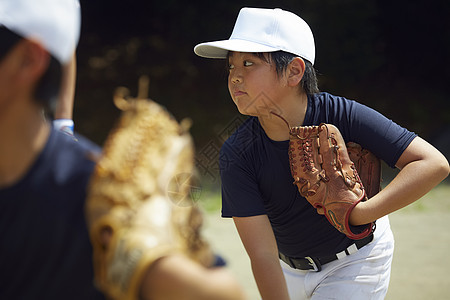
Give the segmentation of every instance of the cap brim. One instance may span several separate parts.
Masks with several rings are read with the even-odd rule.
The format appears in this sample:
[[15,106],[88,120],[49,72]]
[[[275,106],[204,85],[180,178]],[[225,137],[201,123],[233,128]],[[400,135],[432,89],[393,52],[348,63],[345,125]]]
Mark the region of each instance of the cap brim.
[[254,53],[263,52],[273,52],[281,49],[249,41],[237,39],[231,39],[227,40],[201,43],[194,47],[194,53],[201,57],[210,58],[225,59],[227,56],[229,51],[240,52],[250,52]]

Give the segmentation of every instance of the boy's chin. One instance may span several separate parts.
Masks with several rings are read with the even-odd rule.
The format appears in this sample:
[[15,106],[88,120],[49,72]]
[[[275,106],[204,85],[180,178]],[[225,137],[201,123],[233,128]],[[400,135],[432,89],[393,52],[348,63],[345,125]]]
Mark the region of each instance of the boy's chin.
[[246,116],[250,116],[257,117],[259,116],[257,113],[245,110],[242,110],[238,109],[241,114]]

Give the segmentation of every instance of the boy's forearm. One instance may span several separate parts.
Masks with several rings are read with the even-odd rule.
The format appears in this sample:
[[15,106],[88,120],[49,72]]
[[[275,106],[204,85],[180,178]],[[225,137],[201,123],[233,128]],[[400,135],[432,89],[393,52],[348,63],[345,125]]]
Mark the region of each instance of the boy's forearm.
[[75,89],[76,75],[76,59],[75,54],[72,60],[67,65],[63,66],[63,73],[61,86],[60,91],[56,105],[54,115],[55,119],[73,119],[73,110]]
[[449,166],[447,160],[438,151],[436,153],[425,158],[410,162],[403,166],[395,178],[379,193],[367,201],[359,203],[354,209],[350,216],[350,222],[354,225],[360,225],[369,223],[386,215],[402,208],[418,200],[448,176],[449,172]]
[[280,264],[279,260],[276,258],[265,258],[267,259],[252,260],[252,270],[260,293],[263,300],[289,300],[289,297],[285,280]]

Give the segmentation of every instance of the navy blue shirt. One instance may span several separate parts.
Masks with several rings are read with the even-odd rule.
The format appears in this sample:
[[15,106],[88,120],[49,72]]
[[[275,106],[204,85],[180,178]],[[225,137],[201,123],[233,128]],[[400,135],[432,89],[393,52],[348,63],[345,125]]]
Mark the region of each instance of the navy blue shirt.
[[[284,254],[293,257],[316,256],[330,255],[342,251],[354,242],[335,229],[324,216],[318,214],[306,199],[301,197],[293,181],[289,166],[288,149],[289,141],[276,142],[268,138],[256,117],[249,117],[222,146],[220,154],[220,169],[222,184],[222,217],[243,217],[267,214],[275,235],[279,251]],[[368,149],[393,168],[403,152],[416,135],[395,123],[374,110],[357,102],[325,93],[308,96],[308,104],[303,126],[325,123],[333,124],[338,127],[346,142],[353,141]]]
[[25,176],[13,186],[0,190],[0,299],[105,299],[94,287],[93,282],[92,249],[89,238],[84,213],[84,207],[87,183],[95,164],[89,157],[90,153],[99,151],[98,147],[81,138],[76,142],[67,135],[53,129],[44,149]]

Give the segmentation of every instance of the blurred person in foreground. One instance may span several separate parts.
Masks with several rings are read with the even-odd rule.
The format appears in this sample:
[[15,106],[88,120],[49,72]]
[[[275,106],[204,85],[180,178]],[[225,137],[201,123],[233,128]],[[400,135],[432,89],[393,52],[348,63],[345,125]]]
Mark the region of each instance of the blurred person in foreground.
[[[92,247],[86,223],[85,210],[86,189],[95,165],[92,157],[100,152],[100,148],[80,136],[77,141],[53,127],[48,117],[59,94],[63,69],[70,63],[78,41],[80,28],[80,9],[78,0],[1,0],[0,5],[0,122],[0,282],[0,299],[104,299],[105,295],[100,292],[94,283]],[[138,294],[141,299],[242,299],[242,294],[237,284],[224,268],[205,268],[180,255],[162,255],[147,270],[138,285]],[[103,248],[109,248],[109,239],[105,238]]]

